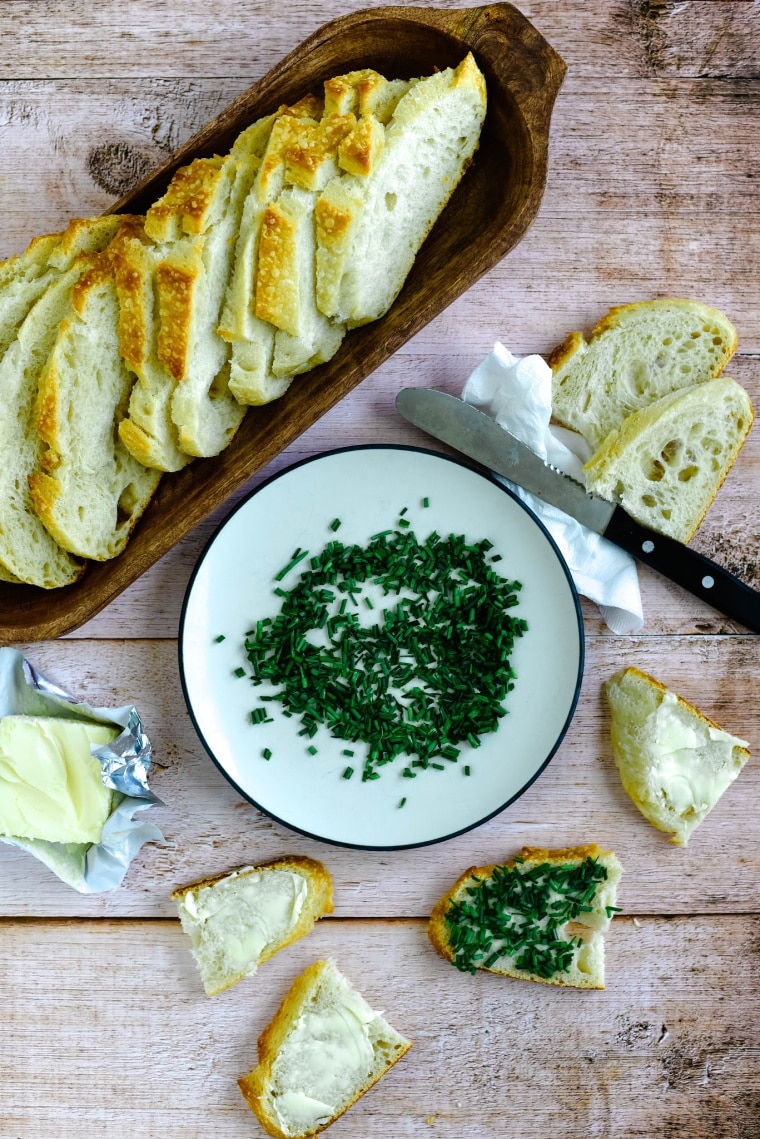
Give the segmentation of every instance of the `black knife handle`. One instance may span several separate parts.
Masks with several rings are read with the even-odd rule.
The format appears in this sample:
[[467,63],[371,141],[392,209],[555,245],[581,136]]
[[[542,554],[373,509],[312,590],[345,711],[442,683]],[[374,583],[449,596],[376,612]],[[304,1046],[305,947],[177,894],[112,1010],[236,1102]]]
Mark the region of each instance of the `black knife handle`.
[[718,611],[737,621],[755,633],[760,632],[760,592],[754,590],[723,568],[697,552],[673,539],[650,530],[635,521],[618,506],[604,532],[604,536],[685,589],[704,600]]

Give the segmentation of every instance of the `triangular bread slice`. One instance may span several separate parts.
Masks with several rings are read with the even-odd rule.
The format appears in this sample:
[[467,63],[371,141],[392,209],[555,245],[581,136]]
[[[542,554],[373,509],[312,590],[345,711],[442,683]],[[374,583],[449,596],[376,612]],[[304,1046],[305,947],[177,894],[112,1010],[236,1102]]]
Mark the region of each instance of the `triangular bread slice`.
[[645,526],[685,543],[693,536],[731,468],[752,425],[754,414],[747,392],[731,378],[719,377],[667,395],[626,418],[618,430],[611,432],[584,468],[588,489],[605,498],[620,503],[631,516]]
[[[14,330],[14,337],[0,359],[0,450],[5,458],[0,466],[0,569],[5,580],[16,580],[46,588],[64,587],[78,578],[85,567],[61,548],[40,521],[33,504],[28,478],[39,466],[46,447],[36,431],[36,405],[40,375],[54,345],[59,323],[68,315],[73,287],[92,264],[92,254],[108,245],[120,222],[114,218],[73,220],[61,236],[33,243],[35,276],[28,278],[36,285],[45,280],[47,284]],[[26,291],[24,305],[33,296],[36,289]],[[44,267],[38,256],[42,249],[46,258]],[[20,286],[15,291],[17,301],[21,294]]]
[[205,991],[209,995],[215,995],[255,972],[259,966],[281,949],[305,936],[319,918],[333,910],[331,877],[322,863],[306,857],[291,856],[198,881],[173,892],[183,929],[191,939],[193,955],[200,971]]
[[300,1139],[323,1130],[347,1110],[386,1073],[413,1045],[390,1026],[381,1014],[373,1009],[329,959],[315,962],[296,979],[275,1016],[258,1040],[258,1066],[238,1081],[246,1101],[266,1132],[277,1139]]
[[594,329],[587,342],[581,332],[573,332],[548,357],[552,372],[552,413],[559,422],[583,435],[593,449],[597,449],[611,431],[619,429],[626,417],[673,391],[718,377],[737,347],[737,333],[725,314],[700,302],[679,298],[665,298],[613,308]]
[[[326,315],[350,328],[378,318],[388,310],[401,289],[419,249],[460,180],[477,147],[486,109],[486,84],[471,54],[456,68],[450,68],[418,81],[401,97],[385,130],[384,146],[373,171],[366,180],[357,179],[350,189],[340,184],[354,175],[341,174],[327,185],[317,207],[317,240],[330,256],[317,259],[317,293],[325,304],[325,287],[319,276],[326,271],[339,278],[339,287],[330,289],[331,302],[324,310]],[[341,216],[339,265],[330,238],[332,213]],[[354,195],[360,204],[351,205]]]
[[117,328],[119,313],[111,250],[107,248],[74,286],[69,312],[58,329],[57,338],[40,378],[37,406],[37,430],[47,446],[39,468],[28,478],[34,509],[57,543],[72,554],[101,561],[116,556],[124,547],[133,528],[158,485],[161,473],[144,467],[133,458],[118,437],[118,423],[126,414],[133,378],[120,357]]
[[505,864],[468,869],[435,906],[428,925],[429,937],[437,953],[463,971],[484,970],[524,980],[585,989],[604,989],[604,932],[610,925],[622,868],[615,854],[592,844],[569,849],[549,850],[527,847]]
[[604,685],[610,710],[613,756],[624,788],[642,814],[655,828],[670,834],[672,842],[682,846],[739,774],[749,758],[748,743],[727,733],[688,702],[651,676],[632,666],[615,674]]

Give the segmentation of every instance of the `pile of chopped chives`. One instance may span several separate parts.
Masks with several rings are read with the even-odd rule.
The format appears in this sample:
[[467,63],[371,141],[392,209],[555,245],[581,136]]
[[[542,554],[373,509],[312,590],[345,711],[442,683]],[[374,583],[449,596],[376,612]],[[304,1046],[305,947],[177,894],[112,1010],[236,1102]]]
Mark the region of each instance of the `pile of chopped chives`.
[[[311,738],[322,724],[338,739],[367,744],[362,781],[380,778],[379,769],[402,754],[412,758],[402,774],[413,778],[419,769],[445,769],[436,758],[457,762],[462,741],[478,747],[481,735],[494,731],[506,711],[502,702],[514,686],[515,674],[510,662],[515,639],[523,635],[528,624],[509,612],[517,605],[520,583],[505,580],[489,564],[490,541],[468,543],[463,536],[432,534],[421,543],[412,530],[401,526],[375,534],[365,547],[332,540],[308,562],[292,589],[275,588],[282,604],[278,616],[258,620],[246,635],[245,646],[254,685],[269,681],[281,690],[263,699],[281,701],[284,713],[301,717],[301,735]],[[281,582],[308,554],[298,548],[274,580]],[[379,588],[389,604],[381,607],[361,592],[367,587]],[[372,609],[374,622],[368,626],[359,620],[360,601],[365,614]],[[320,644],[308,639],[318,629]]]
[[559,865],[546,863],[523,869],[521,860],[516,858],[514,867],[496,866],[490,878],[480,879],[474,874],[465,888],[466,899],[451,902],[445,916],[449,941],[454,953],[454,963],[459,970],[474,973],[477,968],[490,968],[501,958],[510,958],[514,967],[545,979],[569,970],[582,939],[560,935],[559,928],[582,913],[591,911],[599,884],[607,879],[606,867],[591,856],[582,862]]

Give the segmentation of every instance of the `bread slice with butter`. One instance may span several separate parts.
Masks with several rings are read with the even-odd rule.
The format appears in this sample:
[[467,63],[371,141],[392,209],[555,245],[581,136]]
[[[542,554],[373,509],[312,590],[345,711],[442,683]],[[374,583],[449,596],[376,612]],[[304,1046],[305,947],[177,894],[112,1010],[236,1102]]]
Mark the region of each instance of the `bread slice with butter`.
[[463,971],[484,970],[510,977],[549,984],[587,989],[604,989],[604,931],[609,927],[622,868],[615,854],[592,844],[575,848],[550,850],[527,847],[505,864],[468,869],[435,906],[427,928],[436,952]]
[[614,760],[626,791],[645,818],[658,829],[671,835],[671,842],[686,846],[691,835],[740,773],[749,758],[748,743],[726,732],[692,705],[653,677],[633,666],[614,674],[604,685],[611,716],[611,734]]
[[306,857],[292,856],[199,881],[174,891],[172,897],[177,905],[182,926],[192,941],[192,952],[200,971],[206,994],[215,995],[255,972],[259,966],[281,949],[306,935],[318,919],[333,910],[331,877],[322,863]]
[[62,843],[99,843],[112,806],[113,792],[102,782],[102,768],[99,759],[91,754],[91,748],[103,746],[119,735],[119,729],[111,726],[62,718],[11,715],[0,718],[0,833],[17,838],[33,839]]
[[581,332],[574,332],[548,357],[552,372],[552,413],[559,422],[583,435],[593,450],[599,448],[609,433],[620,428],[626,417],[670,393],[717,377],[737,348],[737,332],[727,317],[715,308],[696,301],[679,298],[663,298],[613,308],[595,327],[587,342]]
[[277,1139],[299,1139],[319,1133],[345,1112],[403,1057],[413,1044],[389,1025],[382,1015],[374,1010],[329,959],[315,962],[295,981],[274,1018],[258,1040],[258,1066],[238,1081],[245,1099],[266,1132]]
[[746,391],[734,381],[724,376],[667,395],[627,417],[619,428],[609,434],[603,444],[584,467],[588,489],[609,500],[619,502],[630,515],[645,526],[685,543],[694,535],[742,447],[755,415]]

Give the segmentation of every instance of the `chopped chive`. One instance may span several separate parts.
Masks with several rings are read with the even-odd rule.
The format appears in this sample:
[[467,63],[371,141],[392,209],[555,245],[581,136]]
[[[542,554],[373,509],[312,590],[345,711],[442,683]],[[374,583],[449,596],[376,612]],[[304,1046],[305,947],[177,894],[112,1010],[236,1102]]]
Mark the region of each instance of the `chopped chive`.
[[354,768],[347,766],[344,771],[342,777],[345,779],[350,779],[354,772]]
[[471,772],[470,766],[469,765],[465,765],[463,771],[464,769],[464,775],[469,777]]
[[429,498],[425,496],[422,500],[422,504],[423,508],[428,508],[429,506]]
[[308,550],[301,551],[297,550],[292,557],[289,563],[275,575],[275,580],[279,582],[301,561],[308,556]]
[[410,527],[411,523],[406,519],[400,518],[398,523],[399,527],[406,528]]
[[226,639],[225,634],[221,634],[214,638],[214,642],[216,643],[220,643]]
[[400,807],[398,808],[403,808],[405,805],[407,800],[404,796],[400,801],[398,806]]
[[335,518],[330,525],[330,530],[335,533],[340,527],[342,523],[340,518]]
[[342,753],[344,755],[349,757],[353,757],[356,753],[352,750],[348,749],[344,749]]
[[243,667],[239,667],[234,670],[234,675],[239,678],[245,676],[245,670]]
[[409,508],[405,506],[400,512],[399,516],[402,517],[407,514]]
[[266,760],[270,760],[272,756],[272,751],[268,748],[264,748],[262,752],[262,757]]
[[315,755],[318,753],[318,749],[314,746],[310,745],[307,750],[310,755]]

